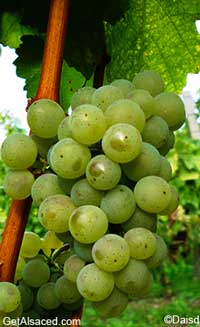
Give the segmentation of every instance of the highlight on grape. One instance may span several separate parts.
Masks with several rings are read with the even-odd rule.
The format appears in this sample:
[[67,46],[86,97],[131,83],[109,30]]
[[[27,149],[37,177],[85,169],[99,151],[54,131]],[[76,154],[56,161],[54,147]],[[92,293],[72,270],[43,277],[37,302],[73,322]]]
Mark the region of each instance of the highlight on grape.
[[121,78],[99,88],[84,87],[75,92],[71,101],[72,113],[67,117],[59,104],[49,99],[43,99],[33,102],[28,109],[27,120],[32,132],[31,136],[16,134],[8,136],[2,144],[1,156],[8,168],[4,181],[4,190],[12,199],[21,200],[31,196],[44,232],[42,238],[34,232],[25,231],[16,270],[14,283],[0,282],[0,323],[6,317],[14,318],[25,317],[37,319],[58,317],[59,322],[72,316],[83,304],[84,300],[91,302],[99,316],[105,319],[119,315],[125,310],[129,301],[146,296],[150,290],[153,283],[153,271],[166,259],[168,251],[164,239],[156,233],[157,225],[157,215],[169,215],[175,211],[179,202],[177,190],[169,184],[172,174],[172,169],[169,161],[165,156],[174,145],[174,132],[184,124],[185,118],[184,104],[178,95],[164,90],[164,83],[159,73],[150,70],[137,73],[132,82]]

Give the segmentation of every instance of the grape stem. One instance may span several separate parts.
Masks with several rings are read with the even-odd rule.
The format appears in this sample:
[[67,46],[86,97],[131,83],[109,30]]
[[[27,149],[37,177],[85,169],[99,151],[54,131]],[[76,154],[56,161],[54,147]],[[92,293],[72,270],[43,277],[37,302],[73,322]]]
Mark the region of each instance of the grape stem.
[[[35,97],[31,102],[43,98],[47,98],[59,102],[59,89],[61,74],[65,39],[68,22],[69,0],[52,0],[50,7],[49,16],[46,39],[43,57],[42,68],[38,90]],[[31,198],[19,201],[20,200],[13,200],[9,212],[0,247],[0,281],[7,281],[12,282],[14,279],[15,270],[23,236],[31,206]]]

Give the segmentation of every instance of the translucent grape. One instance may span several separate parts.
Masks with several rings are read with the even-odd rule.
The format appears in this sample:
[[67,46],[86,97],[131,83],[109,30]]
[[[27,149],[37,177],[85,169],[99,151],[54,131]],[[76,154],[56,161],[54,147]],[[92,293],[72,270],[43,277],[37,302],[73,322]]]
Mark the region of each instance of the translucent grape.
[[146,118],[147,119],[151,117],[155,112],[155,100],[147,90],[139,89],[133,89],[127,96],[127,98],[135,102],[140,106],[143,111]]
[[34,300],[34,296],[33,291],[29,287],[24,284],[21,284],[17,286],[21,296],[21,302],[23,307],[23,311],[26,311],[30,309],[32,305]]
[[22,279],[22,272],[24,267],[26,263],[24,259],[25,258],[23,258],[19,256],[18,259],[16,268],[15,272],[15,276],[14,278],[15,282],[20,281],[18,280]]
[[137,205],[143,210],[150,213],[157,213],[161,211],[166,208],[166,207],[169,203],[171,196],[170,186],[169,186],[167,182],[160,177],[156,176],[148,176],[139,180],[136,185],[134,189],[134,194],[136,202]]
[[58,134],[58,139],[60,140],[66,138],[72,138],[72,134],[70,122],[70,116],[68,116],[64,118],[61,122],[58,127],[57,136]]
[[164,260],[166,259],[168,252],[167,246],[165,242],[161,236],[155,234],[157,244],[156,249],[156,250],[153,255],[145,260],[145,262],[150,269],[155,268],[161,265]]
[[0,312],[4,312],[7,313],[13,311],[19,306],[21,299],[20,293],[16,285],[13,284],[8,282],[0,282]]
[[87,244],[81,243],[75,240],[74,241],[74,250],[77,255],[83,260],[87,262],[92,262],[93,260],[92,255],[92,251],[93,243],[91,244]]
[[142,132],[142,137],[143,141],[149,143],[153,145],[157,148],[159,148],[165,144],[169,137],[169,129],[167,123],[161,117],[157,116],[152,116],[152,117],[148,119]]
[[179,196],[178,192],[176,188],[172,186],[170,186],[171,196],[170,195],[170,200],[167,206],[160,212],[158,213],[161,215],[168,215],[174,212],[177,208],[179,204]]
[[137,228],[130,229],[124,236],[124,238],[128,244],[130,249],[130,256],[135,259],[142,260],[143,260],[153,255],[156,250],[156,239],[153,233],[150,231],[146,229],[141,227],[137,227]]
[[134,77],[133,82],[134,87],[138,89],[143,89],[149,91],[152,96],[155,96],[160,93],[163,92],[164,88],[164,83],[159,73],[155,71],[151,70],[145,70],[140,72]]
[[31,193],[31,189],[34,182],[34,177],[32,173],[30,171],[26,170],[10,170],[6,175],[4,179],[4,190],[6,194],[12,198],[17,200],[21,200],[27,198]]
[[100,208],[104,211],[106,215],[109,222],[113,224],[118,224],[122,223],[130,218],[134,211],[136,207],[136,204],[133,193],[131,189],[124,185],[117,185],[116,187],[106,193],[104,197],[102,199]]
[[98,155],[94,157],[93,157],[88,164],[86,170],[86,176],[89,183],[93,188],[100,190],[107,190],[112,188],[116,186],[118,183],[121,177],[121,169],[119,165],[108,158],[104,155]]
[[36,288],[41,286],[42,284],[47,283],[50,277],[50,271],[49,267],[46,262],[43,261],[39,259],[34,259],[29,261],[28,261],[25,266],[22,273],[23,279],[24,281],[28,286]]
[[37,147],[39,155],[43,158],[46,159],[49,149],[49,148],[57,142],[57,137],[51,138],[46,139],[44,138],[39,137],[33,134],[32,133],[31,137],[35,143]]
[[25,232],[23,238],[21,247],[20,252],[20,256],[27,258],[31,258],[36,256],[41,248],[42,247],[42,243],[40,238],[36,233],[32,232]]
[[132,91],[134,87],[132,83],[132,82],[129,81],[125,79],[118,79],[114,80],[111,84],[111,85],[119,88],[122,92],[125,98],[131,91]]
[[43,284],[39,289],[37,293],[37,300],[40,306],[45,309],[48,310],[50,310],[58,308],[60,306],[61,302],[58,298],[55,291],[55,284],[53,283],[45,283],[47,284]]
[[88,183],[87,179],[83,179],[74,184],[73,188],[72,186],[71,194],[71,198],[73,202],[76,206],[87,205],[85,204],[99,206],[101,202],[101,200],[103,196],[103,192],[99,191],[100,190],[95,189]]
[[60,176],[64,178],[73,179],[81,176],[85,173],[86,167],[91,158],[90,150],[85,146],[78,143],[70,138],[65,138],[56,143],[53,147],[50,153],[50,164],[53,170]]
[[76,284],[68,280],[66,277],[62,276],[56,281],[55,288],[55,292],[58,299],[63,303],[65,303],[70,304],[78,301],[81,297],[81,295],[78,290]]
[[[23,311],[23,307],[21,303],[20,303],[16,309],[15,310],[8,313],[5,315],[12,319],[16,319],[22,316]],[[1,317],[0,319],[0,327],[1,325]],[[5,326],[4,324],[3,326]],[[11,327],[11,324],[10,325]]]
[[73,138],[78,142],[82,144],[89,145],[93,144],[99,141],[103,136],[107,126],[105,117],[101,109],[93,105],[88,104],[84,104],[76,108],[73,112],[70,118],[70,125]]
[[151,274],[146,265],[144,262],[133,259],[130,259],[128,264],[127,264],[125,268],[118,272],[114,272],[116,287],[121,291],[130,295],[135,296],[140,296],[144,289],[148,284],[149,286],[149,279],[151,278]]
[[159,153],[157,149],[152,145],[148,143],[143,142],[142,145],[141,153],[134,160],[129,162],[122,165],[122,168],[126,176],[133,181],[137,181],[143,177],[150,175],[156,175],[159,173],[161,164],[161,158]]
[[80,207],[75,210],[74,211],[70,217],[69,222],[69,228],[72,235],[75,239],[82,243],[92,243],[104,235],[107,230],[108,226],[108,221],[106,216],[104,212],[99,208],[95,206],[89,205],[85,205]]
[[78,275],[77,282],[77,286],[79,291],[84,298],[93,302],[101,301],[107,298],[111,293],[114,287],[114,278],[112,273],[106,272],[100,269],[96,264],[92,263],[91,263],[82,268]]
[[70,232],[68,230],[67,232],[59,233],[55,233],[58,239],[63,242],[72,245],[74,240]]
[[77,278],[78,274],[80,271],[85,265],[85,261],[84,261],[76,255],[72,255],[66,260],[63,268],[63,272],[65,277],[72,282],[76,283]]
[[122,91],[117,87],[115,86],[109,85],[105,85],[100,87],[93,93],[91,103],[104,111],[105,111],[108,106],[115,101],[120,99],[124,98]]
[[66,179],[59,176],[56,177],[58,177],[58,181],[59,185],[64,192],[65,194],[70,195],[71,190],[73,186],[80,178],[81,177],[74,179]]
[[14,169],[18,169],[22,170],[27,168],[31,166],[35,162],[37,155],[37,147],[31,137],[21,134],[12,134],[7,137],[4,141],[1,147],[1,157],[5,164],[11,168]]
[[138,227],[142,227],[147,229],[151,231],[151,232],[155,232],[156,231],[157,223],[157,219],[156,214],[149,213],[144,211],[137,207],[136,208],[136,209],[130,219],[129,219],[125,222],[122,225],[123,230],[126,231],[130,230],[130,229]]
[[43,227],[49,230],[59,233],[61,233],[69,230],[69,223],[68,225],[70,215],[71,215],[75,208],[74,204],[71,200],[71,198],[65,195],[53,195],[48,197],[41,203],[41,204],[39,208],[39,219]]
[[57,249],[61,247],[62,247],[63,243],[56,235],[55,232],[51,231],[48,231],[44,236],[42,240],[42,249],[44,253],[48,256],[50,256],[53,249]]
[[92,254],[94,261],[99,268],[105,271],[110,272],[118,271],[124,268],[128,262],[130,257],[130,252],[129,247],[127,243],[121,236],[114,234],[108,234],[103,236],[103,237],[96,241],[92,249]]
[[116,288],[114,288],[110,296],[104,300],[103,301],[95,302],[94,301],[93,305],[98,314],[104,319],[117,316],[121,314],[126,308],[128,304],[128,297],[123,293]]
[[170,128],[170,129],[175,130],[179,129],[183,124],[185,120],[185,111],[184,104],[182,100],[177,94],[170,92],[164,92],[160,94],[155,98],[156,103],[155,104],[155,109],[156,115],[157,115],[163,118],[167,123]]
[[82,88],[81,88],[76,91],[73,95],[71,101],[71,105],[72,109],[74,109],[80,105],[84,104],[88,104],[91,103],[93,92],[94,94],[95,88],[87,86]]
[[119,163],[123,163],[128,162],[136,158],[141,152],[142,140],[141,136],[138,130],[134,126],[124,123],[116,124],[110,127],[106,132],[103,137],[102,142],[102,146],[103,150],[107,157],[114,161]]
[[60,123],[64,118],[65,114],[62,108],[59,104],[52,100],[48,99],[41,99],[36,101],[35,101],[29,106],[27,116],[27,120],[30,128],[35,135],[44,138],[51,138],[56,136],[57,134],[57,130]]
[[175,140],[175,137],[173,131],[169,130],[169,136],[166,142],[158,149],[161,155],[163,155],[163,156],[167,154],[171,148],[173,148]]
[[172,168],[170,163],[165,157],[161,156],[160,155],[161,160],[161,164],[159,172],[159,174],[157,174],[165,180],[168,181],[172,178]]
[[116,101],[113,103],[106,109],[105,114],[106,120],[109,127],[115,124],[122,123],[127,123],[134,126],[135,127],[141,132],[143,130],[145,123],[145,116],[142,110],[138,104],[137,103],[127,99],[123,99]]
[[54,174],[48,173],[40,176],[36,179],[32,186],[31,193],[32,198],[35,205],[39,206],[45,198],[46,199],[48,196],[53,195],[60,194],[64,194],[64,192],[62,188],[61,188],[59,184],[58,177]]

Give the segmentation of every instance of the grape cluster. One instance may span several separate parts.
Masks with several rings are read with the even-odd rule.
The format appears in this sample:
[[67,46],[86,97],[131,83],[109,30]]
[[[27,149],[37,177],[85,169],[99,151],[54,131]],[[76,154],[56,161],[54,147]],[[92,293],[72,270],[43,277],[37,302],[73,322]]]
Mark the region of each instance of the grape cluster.
[[176,189],[168,184],[172,176],[172,168],[165,156],[174,145],[174,131],[183,125],[185,118],[184,104],[178,95],[170,92],[164,92],[164,84],[160,75],[153,71],[144,71],[137,74],[132,82],[122,79],[116,80],[97,89],[86,87],[79,90],[73,95],[71,103],[72,114],[66,117],[61,107],[53,101],[44,99],[33,102],[28,109],[28,122],[32,132],[31,136],[17,134],[8,136],[3,143],[1,151],[2,158],[10,169],[5,178],[4,185],[5,192],[14,199],[22,200],[31,195],[34,205],[38,207],[38,216],[41,224],[47,232],[42,239],[34,232],[25,232],[15,275],[15,285],[8,283],[0,283],[0,311],[7,314],[13,311],[26,316],[43,317],[69,315],[80,307],[84,299],[91,301],[98,314],[104,318],[117,316],[126,308],[129,299],[145,296],[149,291],[153,281],[152,270],[161,264],[167,255],[167,247],[164,240],[156,233],[157,215],[169,215],[178,207],[178,195]]

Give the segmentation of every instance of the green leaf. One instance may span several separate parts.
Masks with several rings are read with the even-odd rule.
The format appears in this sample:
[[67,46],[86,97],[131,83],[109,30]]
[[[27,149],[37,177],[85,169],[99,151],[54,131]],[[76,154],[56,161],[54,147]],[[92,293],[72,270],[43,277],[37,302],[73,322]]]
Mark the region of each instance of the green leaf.
[[34,32],[31,28],[21,25],[20,20],[21,20],[19,15],[13,13],[5,12],[4,12],[1,18],[0,40],[0,44],[1,42],[4,46],[8,46],[7,45],[12,48],[18,48],[21,43],[21,37],[24,35],[30,34],[34,34]]
[[186,0],[154,0],[150,1],[144,0],[131,0],[131,7],[122,20],[113,27],[108,24],[106,26],[107,36],[107,41],[112,59],[107,71],[110,80],[118,78],[126,78],[131,80],[138,71],[145,69],[152,69],[160,72],[166,84],[166,89],[172,91],[180,92],[186,81],[186,76],[188,72],[195,73],[199,71],[200,67],[199,57],[200,55],[200,35],[198,35],[194,21],[200,17],[200,11],[199,0],[193,0],[191,3]]

